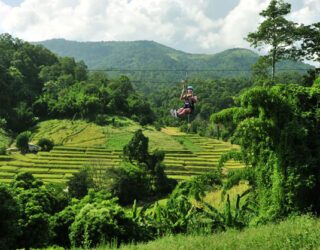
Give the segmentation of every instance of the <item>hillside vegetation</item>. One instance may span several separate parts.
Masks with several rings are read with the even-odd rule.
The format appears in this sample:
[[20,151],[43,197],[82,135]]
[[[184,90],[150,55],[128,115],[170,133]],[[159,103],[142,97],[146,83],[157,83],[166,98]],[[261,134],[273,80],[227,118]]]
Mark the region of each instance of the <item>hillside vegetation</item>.
[[[211,235],[195,236],[190,235],[188,236],[183,235],[169,236],[145,244],[131,245],[121,247],[120,250],[142,250],[146,249],[151,250],[156,250],[195,249],[207,250],[222,249],[261,249],[265,250],[276,249],[317,249],[320,243],[320,220],[306,216],[290,218],[278,224],[271,224],[249,228],[242,231],[232,230],[225,232]],[[103,247],[99,247],[98,250],[111,249],[115,249],[107,246]]]
[[10,141],[10,139],[6,132],[2,129],[0,127],[0,149],[2,148],[6,148],[8,145]]
[[[88,65],[89,69],[130,69],[157,70],[159,69],[182,70],[173,72],[162,72],[156,71],[152,72],[108,71],[107,74],[111,76],[126,74],[134,81],[143,81],[175,83],[185,78],[185,70],[214,70],[211,72],[195,72],[191,71],[187,74],[191,78],[200,77],[205,78],[250,76],[251,66],[258,61],[259,55],[251,50],[238,48],[231,49],[215,54],[210,55],[202,54],[192,54],[170,48],[161,44],[151,41],[113,42],[82,42],[70,41],[62,39],[54,39],[37,43],[42,45],[59,55],[73,57],[78,60],[82,60]],[[290,61],[280,62],[277,68],[286,69],[308,69],[311,67],[302,63]]]

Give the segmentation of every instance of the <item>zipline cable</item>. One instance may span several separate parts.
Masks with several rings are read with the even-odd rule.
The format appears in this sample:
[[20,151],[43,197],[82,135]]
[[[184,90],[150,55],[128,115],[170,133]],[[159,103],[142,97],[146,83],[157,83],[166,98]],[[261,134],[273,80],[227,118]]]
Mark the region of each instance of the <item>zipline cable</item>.
[[[96,71],[109,72],[245,72],[252,71],[252,69],[130,69],[112,68],[108,68],[104,69],[89,69],[86,71],[90,71],[94,72]],[[277,71],[306,71],[310,69],[296,68],[279,68],[281,69],[277,69]]]

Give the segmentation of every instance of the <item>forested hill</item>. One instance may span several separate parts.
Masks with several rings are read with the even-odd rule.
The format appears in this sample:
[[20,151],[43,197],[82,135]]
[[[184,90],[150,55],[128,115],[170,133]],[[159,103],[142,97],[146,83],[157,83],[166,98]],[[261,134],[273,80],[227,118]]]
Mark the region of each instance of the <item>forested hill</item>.
[[[83,42],[69,41],[62,39],[54,39],[41,42],[38,42],[52,51],[61,56],[67,56],[74,57],[78,60],[82,60],[88,65],[89,69],[141,69],[145,70],[164,69],[179,70],[184,69],[188,70],[189,77],[196,76],[203,78],[214,77],[249,76],[251,67],[257,60],[260,56],[251,50],[238,48],[227,50],[220,53],[210,55],[204,54],[192,54],[170,48],[161,44],[151,41],[113,42]],[[107,71],[108,75],[124,73],[131,76],[135,80],[155,80],[167,81],[178,80],[184,77],[185,72],[181,71],[129,72]],[[295,69],[306,69],[311,67],[302,63],[288,62],[279,63],[278,68]],[[193,71],[191,70],[213,70],[211,71]]]

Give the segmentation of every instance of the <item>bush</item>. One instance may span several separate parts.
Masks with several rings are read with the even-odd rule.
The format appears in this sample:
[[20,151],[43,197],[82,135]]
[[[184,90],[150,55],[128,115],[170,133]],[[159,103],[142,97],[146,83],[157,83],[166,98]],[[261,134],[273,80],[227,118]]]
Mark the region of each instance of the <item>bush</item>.
[[108,182],[108,191],[115,196],[119,198],[119,202],[123,205],[127,205],[132,203],[136,200],[142,200],[150,196],[150,192],[149,181],[147,178],[145,171],[137,167],[127,164],[126,166],[116,167],[110,168],[106,170],[105,178]]
[[126,216],[124,209],[113,200],[102,201],[102,202],[85,205],[76,216],[75,220],[70,227],[71,231],[69,236],[72,244],[72,246],[79,247],[91,248],[103,243],[108,243],[117,242],[118,244],[122,243],[129,242],[135,239],[135,234],[137,230],[132,220]]
[[95,119],[95,123],[98,125],[103,126],[108,125],[108,121],[107,120],[109,116],[107,115],[102,114],[98,114]]
[[21,151],[20,152],[24,154],[28,152],[29,150],[29,141],[31,133],[28,131],[26,131],[21,133],[17,136],[16,143],[17,148]]
[[38,142],[37,144],[41,149],[41,151],[45,151],[47,152],[51,151],[54,145],[53,141],[49,139],[45,138],[41,138]]
[[6,155],[6,147],[2,146],[1,148],[0,146],[0,155]]
[[67,207],[61,211],[53,215],[50,219],[50,223],[53,234],[52,239],[53,243],[66,248],[69,249],[71,245],[69,237],[70,229],[71,224],[74,222],[76,214],[77,211],[70,206]]
[[5,185],[0,185],[0,226],[1,230],[0,243],[0,249],[6,250],[7,249],[16,249],[16,238],[19,233],[18,222],[19,212],[18,205],[11,193],[9,189]]
[[194,198],[195,200],[200,201],[205,195],[207,191],[210,191],[219,187],[222,185],[222,178],[221,173],[217,171],[212,171],[214,172],[210,172],[197,176],[196,176],[187,181],[180,182],[173,191],[170,197],[172,198],[177,197],[181,195]]
[[7,123],[5,119],[4,118],[0,118],[0,128],[5,128]]
[[79,199],[83,197],[88,194],[88,189],[93,187],[94,186],[94,182],[87,169],[83,169],[78,172],[74,174],[73,175],[70,179],[67,184],[69,193],[71,196]]
[[157,131],[161,131],[162,126],[160,122],[159,124],[158,122],[154,124],[154,126]]
[[313,84],[314,87],[319,87],[320,85],[320,77],[319,77],[317,78],[316,78]]

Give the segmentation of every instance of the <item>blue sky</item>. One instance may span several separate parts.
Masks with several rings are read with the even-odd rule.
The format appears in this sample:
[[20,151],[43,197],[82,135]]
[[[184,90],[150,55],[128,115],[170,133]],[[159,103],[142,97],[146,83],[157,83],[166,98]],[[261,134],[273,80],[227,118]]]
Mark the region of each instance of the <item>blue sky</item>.
[[3,0],[3,2],[11,6],[17,6],[22,2],[24,1],[22,0]]
[[[29,41],[36,41],[54,38],[64,38],[69,40],[88,41],[102,41],[119,40],[123,41],[138,40],[152,40],[183,51],[195,53],[214,53],[225,49],[237,47],[249,48],[249,44],[243,39],[248,33],[254,31],[262,20],[258,13],[267,6],[269,0],[150,0],[15,0],[0,0],[0,33],[7,32],[22,39]],[[288,0],[292,5],[292,13],[287,17],[295,22],[307,24],[320,21],[320,0]]]

